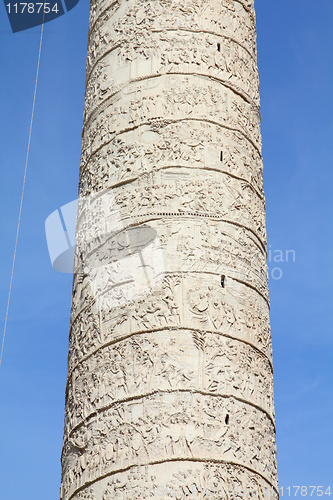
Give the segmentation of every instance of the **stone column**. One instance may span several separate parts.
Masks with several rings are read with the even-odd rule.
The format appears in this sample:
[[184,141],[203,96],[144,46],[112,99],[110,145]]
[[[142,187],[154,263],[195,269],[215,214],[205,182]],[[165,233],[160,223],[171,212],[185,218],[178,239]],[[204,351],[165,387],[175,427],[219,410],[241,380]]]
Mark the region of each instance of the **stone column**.
[[69,349],[61,496],[62,500],[165,499],[278,499],[275,438],[272,361],[266,257],[265,205],[263,190],[255,16],[253,0],[92,0],[91,5],[77,231],[77,242]]

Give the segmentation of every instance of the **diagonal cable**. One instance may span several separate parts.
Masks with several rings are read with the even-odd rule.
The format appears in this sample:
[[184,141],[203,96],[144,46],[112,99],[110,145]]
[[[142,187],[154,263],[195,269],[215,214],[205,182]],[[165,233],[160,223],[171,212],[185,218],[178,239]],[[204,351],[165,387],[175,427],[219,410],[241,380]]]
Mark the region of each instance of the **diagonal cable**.
[[27,150],[26,156],[24,173],[19,212],[18,220],[15,243],[12,265],[10,281],[5,320],[4,327],[1,350],[0,359],[0,368],[2,361],[3,353],[7,324],[10,301],[12,286],[15,264],[17,248],[20,225],[22,210],[23,201],[26,181],[27,170],[30,147],[35,105],[39,72],[41,53],[42,44],[44,27],[44,15],[41,30],[39,49],[34,92],[32,110],[31,116]]

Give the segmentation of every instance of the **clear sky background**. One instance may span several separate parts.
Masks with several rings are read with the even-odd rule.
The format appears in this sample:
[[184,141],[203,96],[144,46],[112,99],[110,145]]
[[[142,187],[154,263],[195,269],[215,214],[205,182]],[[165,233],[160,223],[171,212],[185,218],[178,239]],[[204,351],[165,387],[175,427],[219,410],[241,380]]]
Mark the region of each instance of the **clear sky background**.
[[[333,167],[333,0],[256,0],[258,41],[258,59],[261,87],[262,125],[268,240],[271,254],[270,271],[275,277],[282,271],[281,280],[270,278],[271,318],[274,361],[278,459],[280,486],[311,485],[333,486],[333,267],[332,263]],[[88,0],[81,0],[78,6],[64,16],[45,25],[39,80],[26,187],[7,332],[0,376],[0,500],[59,500],[61,454],[72,276],[55,272],[50,265],[44,230],[45,219],[54,210],[76,198],[80,155],[89,8]],[[2,2],[0,8],[1,113],[0,182],[1,257],[0,262],[0,315],[3,328],[27,144],[39,44],[40,27],[12,35]],[[285,262],[287,250],[295,250],[295,260],[289,252],[289,262]],[[284,262],[273,262],[279,256],[283,255]]]

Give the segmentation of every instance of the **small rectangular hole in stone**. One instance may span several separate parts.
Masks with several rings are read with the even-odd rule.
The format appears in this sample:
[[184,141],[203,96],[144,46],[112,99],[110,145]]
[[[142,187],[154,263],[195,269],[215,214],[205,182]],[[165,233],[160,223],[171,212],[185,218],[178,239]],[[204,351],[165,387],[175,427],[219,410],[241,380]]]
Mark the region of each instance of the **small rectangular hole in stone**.
[[221,50],[221,46],[220,43],[217,43],[217,49],[220,53]]
[[220,161],[223,162],[223,151],[221,151],[220,154]]

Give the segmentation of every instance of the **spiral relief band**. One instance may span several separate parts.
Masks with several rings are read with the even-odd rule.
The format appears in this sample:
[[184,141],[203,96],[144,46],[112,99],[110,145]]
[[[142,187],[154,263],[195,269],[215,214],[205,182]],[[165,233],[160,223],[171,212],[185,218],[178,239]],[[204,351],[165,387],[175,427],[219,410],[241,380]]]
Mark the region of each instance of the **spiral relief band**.
[[86,89],[77,221],[62,467],[61,500],[99,500],[159,498],[230,500],[236,498],[264,500],[278,499],[271,338],[270,330],[264,193],[263,189],[255,14],[252,0],[118,0],[92,0],[88,46]]

